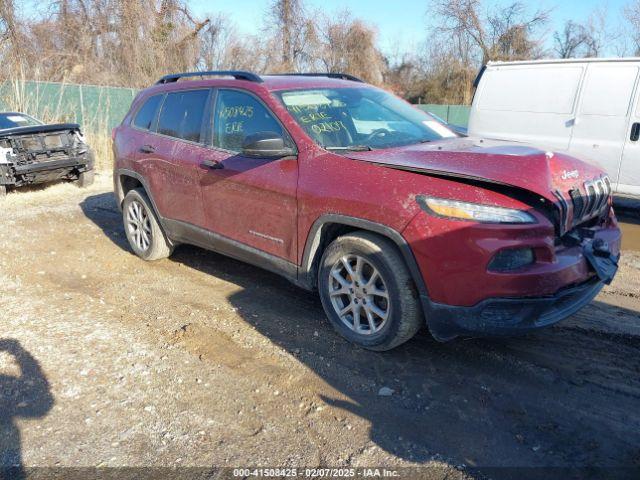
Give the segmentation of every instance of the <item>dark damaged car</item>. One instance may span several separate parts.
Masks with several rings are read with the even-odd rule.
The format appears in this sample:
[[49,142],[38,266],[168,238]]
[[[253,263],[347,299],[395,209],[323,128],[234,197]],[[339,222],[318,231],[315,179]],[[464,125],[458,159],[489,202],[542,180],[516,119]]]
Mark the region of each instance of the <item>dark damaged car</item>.
[[93,183],[94,173],[94,155],[85,141],[78,124],[69,123],[59,124],[45,124],[23,113],[11,112],[2,112],[0,116],[0,196],[5,195],[8,188],[21,187],[25,185],[49,182],[59,180],[72,180],[82,187],[86,187]]
[[446,341],[458,336],[517,334],[553,324],[585,306],[616,273],[621,236],[611,204],[611,180],[600,170],[567,155],[487,139],[461,137],[431,116],[384,91],[341,74],[259,76],[250,72],[210,72],[211,80],[177,81],[192,74],[171,75],[139,94],[122,124],[114,131],[115,191],[122,210],[126,234],[134,252],[146,261],[166,257],[181,243],[193,244],[241,259],[277,272],[304,288],[317,290],[329,320],[345,338],[373,351],[391,349],[412,337],[425,322],[435,339]]

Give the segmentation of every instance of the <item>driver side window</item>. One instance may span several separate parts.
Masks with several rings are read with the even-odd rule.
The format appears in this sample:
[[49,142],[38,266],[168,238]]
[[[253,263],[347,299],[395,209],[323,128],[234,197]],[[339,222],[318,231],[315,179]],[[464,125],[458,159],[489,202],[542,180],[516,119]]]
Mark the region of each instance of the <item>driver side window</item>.
[[287,135],[280,124],[268,109],[252,95],[235,90],[219,90],[214,113],[214,134],[213,143],[215,147],[240,153],[245,138],[250,135],[262,132],[273,132],[287,139]]

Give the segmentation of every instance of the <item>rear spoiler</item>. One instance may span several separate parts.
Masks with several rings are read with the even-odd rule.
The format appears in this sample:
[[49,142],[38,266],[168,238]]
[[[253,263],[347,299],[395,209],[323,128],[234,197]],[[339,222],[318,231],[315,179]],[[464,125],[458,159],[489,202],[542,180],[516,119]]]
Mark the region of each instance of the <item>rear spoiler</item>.
[[18,135],[33,134],[55,132],[57,131],[74,130],[80,131],[80,125],[76,123],[63,123],[59,124],[41,125],[23,127],[17,127],[5,129],[0,129],[0,137],[14,135]]

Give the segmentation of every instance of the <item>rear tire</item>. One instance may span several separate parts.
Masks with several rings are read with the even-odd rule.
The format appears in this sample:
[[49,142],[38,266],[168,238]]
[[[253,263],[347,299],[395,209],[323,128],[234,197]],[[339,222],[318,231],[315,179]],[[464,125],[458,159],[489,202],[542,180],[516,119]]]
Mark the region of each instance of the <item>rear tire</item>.
[[172,253],[172,249],[170,244],[160,225],[154,210],[148,197],[143,189],[133,189],[127,193],[123,201],[123,207],[122,209],[125,232],[130,245],[135,254],[146,261],[153,261],[169,257]]
[[75,182],[78,187],[82,188],[86,188],[93,184],[95,178],[95,174],[94,170],[89,170],[79,174],[78,178]]
[[2,198],[6,196],[7,194],[7,187],[3,185],[0,185],[0,198]]
[[318,283],[319,291],[324,310],[335,329],[348,340],[364,348],[377,351],[389,350],[409,340],[419,331],[423,323],[423,318],[412,277],[395,244],[385,238],[369,232],[362,231],[339,237],[330,244],[324,252],[320,263]]

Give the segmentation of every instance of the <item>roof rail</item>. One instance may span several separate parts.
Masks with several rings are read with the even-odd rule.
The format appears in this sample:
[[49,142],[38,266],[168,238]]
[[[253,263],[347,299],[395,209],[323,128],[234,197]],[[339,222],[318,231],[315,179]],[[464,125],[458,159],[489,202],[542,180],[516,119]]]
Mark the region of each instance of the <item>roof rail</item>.
[[331,72],[327,73],[286,73],[270,74],[272,75],[295,76],[320,77],[325,77],[346,80],[357,82],[364,83],[362,80],[352,75],[344,73],[336,73]]
[[245,80],[258,83],[262,83],[264,81],[256,74],[248,71],[231,70],[227,71],[212,71],[188,72],[165,75],[156,84],[165,84],[175,82],[182,78],[193,77],[216,76],[229,76],[239,80]]

